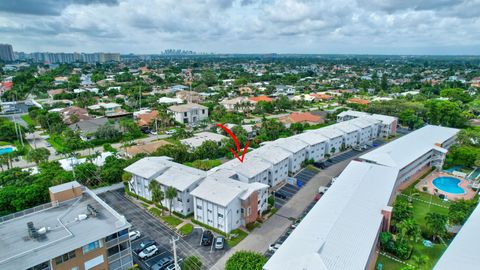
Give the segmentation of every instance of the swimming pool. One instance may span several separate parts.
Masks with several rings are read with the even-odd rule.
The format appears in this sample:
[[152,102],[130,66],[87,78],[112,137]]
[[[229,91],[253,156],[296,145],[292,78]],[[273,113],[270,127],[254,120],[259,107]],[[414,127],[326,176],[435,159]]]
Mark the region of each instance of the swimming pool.
[[434,179],[432,182],[435,187],[442,191],[453,194],[464,194],[466,193],[464,189],[459,186],[461,180],[458,179],[454,177],[446,176],[442,176]]
[[0,148],[0,155],[10,153],[14,151],[13,147],[3,147],[5,148]]

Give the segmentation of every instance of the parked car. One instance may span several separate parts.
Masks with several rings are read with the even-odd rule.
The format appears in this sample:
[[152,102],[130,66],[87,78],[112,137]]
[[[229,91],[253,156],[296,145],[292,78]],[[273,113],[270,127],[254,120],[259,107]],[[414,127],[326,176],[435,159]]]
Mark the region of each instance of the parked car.
[[325,194],[329,187],[324,186],[320,186],[319,189],[319,190],[318,194],[323,195]]
[[141,237],[141,235],[140,231],[136,230],[137,231],[130,231],[129,233],[129,237],[131,241],[135,240]]
[[287,199],[287,197],[284,193],[280,192],[275,192],[275,197],[277,197],[283,199]]
[[180,265],[182,261],[181,257],[180,259],[177,259],[177,261],[178,267],[176,268],[174,263],[171,264],[164,268],[166,270],[181,270],[181,269]]
[[297,219],[297,221],[296,219],[294,223],[292,223],[291,228],[296,228],[301,221],[301,219]]
[[173,264],[174,260],[172,256],[169,256],[161,258],[158,262],[151,266],[150,270],[162,270],[166,269],[166,267],[172,264]]
[[146,248],[152,245],[154,245],[157,243],[154,240],[150,239],[144,239],[140,244],[138,248],[135,249],[135,251],[137,254],[141,252]]
[[224,248],[224,238],[222,237],[218,237],[216,238],[215,239],[215,249],[220,250]]
[[204,246],[210,246],[212,243],[213,239],[213,235],[211,231],[207,230],[205,231],[204,231],[202,235],[201,244]]
[[273,251],[274,252],[278,250],[280,248],[281,244],[277,243],[273,243],[275,244],[271,244],[268,249],[269,251]]
[[146,259],[151,257],[157,253],[158,251],[158,249],[156,245],[152,245],[147,247],[141,252],[140,252],[138,256],[142,259]]
[[165,134],[170,135],[174,134],[175,132],[176,134],[176,130],[174,129],[170,129],[172,130],[167,130],[165,133]]

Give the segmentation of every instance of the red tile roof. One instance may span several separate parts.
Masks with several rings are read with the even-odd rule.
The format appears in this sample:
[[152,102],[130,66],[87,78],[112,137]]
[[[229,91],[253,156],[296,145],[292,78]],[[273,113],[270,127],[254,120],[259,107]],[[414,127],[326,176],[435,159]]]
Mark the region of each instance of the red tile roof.
[[253,102],[265,101],[266,102],[272,102],[273,100],[272,98],[265,96],[258,96],[256,97],[249,97],[249,101],[250,100]]
[[349,103],[354,103],[364,105],[368,105],[370,102],[368,100],[357,98],[351,98],[346,101]]
[[148,126],[158,115],[158,111],[155,110],[148,113],[138,115],[137,118],[137,122],[139,126]]
[[280,121],[284,123],[323,123],[324,121],[321,116],[315,115],[309,112],[300,113],[296,112],[294,112],[289,115],[281,118],[280,117]]

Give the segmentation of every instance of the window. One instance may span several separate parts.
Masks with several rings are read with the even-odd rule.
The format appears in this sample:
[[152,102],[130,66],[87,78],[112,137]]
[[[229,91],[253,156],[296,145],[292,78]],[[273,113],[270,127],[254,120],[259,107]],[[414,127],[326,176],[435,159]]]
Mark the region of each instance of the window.
[[247,209],[247,216],[250,216],[251,214],[251,209],[249,206]]
[[78,270],[80,269],[76,266],[74,267],[72,267],[71,270]]
[[88,253],[101,247],[102,247],[102,243],[101,240],[97,240],[97,241],[92,242],[82,247],[83,253],[84,254]]
[[218,216],[219,218],[223,218],[224,217],[223,214],[219,213],[218,212]]
[[187,117],[187,112],[184,112],[184,117]]
[[62,263],[72,259],[75,258],[75,251],[71,251],[55,258],[55,261],[57,265],[61,264]]
[[241,208],[241,215],[244,216],[245,216],[245,213],[244,208]]
[[202,206],[200,205],[195,206],[198,208],[196,209],[202,210]]
[[183,202],[182,198],[178,197],[177,198],[178,203],[179,202]]
[[112,247],[107,250],[107,256],[109,256],[109,257],[113,255],[118,253],[119,251],[119,247],[120,246],[116,245]]
[[127,235],[128,233],[128,229],[124,229],[124,230],[118,232],[118,237],[120,237],[124,235]]
[[202,114],[205,114],[205,109],[202,109]]

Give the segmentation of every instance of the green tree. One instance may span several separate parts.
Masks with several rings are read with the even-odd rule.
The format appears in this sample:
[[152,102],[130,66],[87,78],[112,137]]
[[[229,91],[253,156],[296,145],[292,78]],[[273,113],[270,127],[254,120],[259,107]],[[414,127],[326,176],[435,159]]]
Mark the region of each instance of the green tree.
[[225,266],[225,270],[240,270],[238,269],[247,270],[261,270],[266,262],[266,258],[262,254],[250,251],[237,251],[228,259]]
[[196,256],[189,256],[183,261],[182,265],[182,269],[187,270],[201,270],[203,265],[200,259]]
[[165,192],[165,196],[166,198],[169,202],[169,214],[172,215],[172,211],[173,199],[176,198],[177,194],[177,190],[176,189],[172,187],[168,187]]
[[470,96],[470,94],[464,90],[460,88],[447,88],[440,91],[440,96],[449,98],[450,101],[459,101],[463,103],[467,103],[473,100],[472,96]]
[[462,199],[462,200],[455,201],[450,204],[448,216],[451,223],[460,225],[463,224],[470,215],[474,208],[476,204],[476,201],[472,200],[468,200],[468,201]]
[[432,235],[433,239],[433,241],[436,241],[437,237],[441,237],[445,235],[447,231],[446,228],[447,220],[448,220],[447,216],[436,213],[427,213],[426,217],[425,218],[425,223],[427,227],[430,231]]
[[151,194],[151,199],[155,204],[159,204],[161,209],[161,213],[163,217],[163,206],[162,201],[164,200],[165,196],[164,192],[162,191],[158,182],[154,180],[153,180],[149,183],[148,188]]
[[86,186],[92,187],[96,186],[100,184],[100,179],[98,175],[98,167],[93,164],[88,162],[84,162],[86,163],[79,164],[74,167],[75,174],[76,180]]
[[35,148],[37,149],[32,149],[28,151],[26,157],[27,161],[32,162],[33,162],[37,165],[43,162],[47,162],[50,155],[50,151],[46,148]]
[[404,125],[408,126],[409,129],[415,129],[421,127],[424,123],[423,121],[417,114],[413,109],[407,109],[403,111],[402,111],[399,116],[399,121]]

